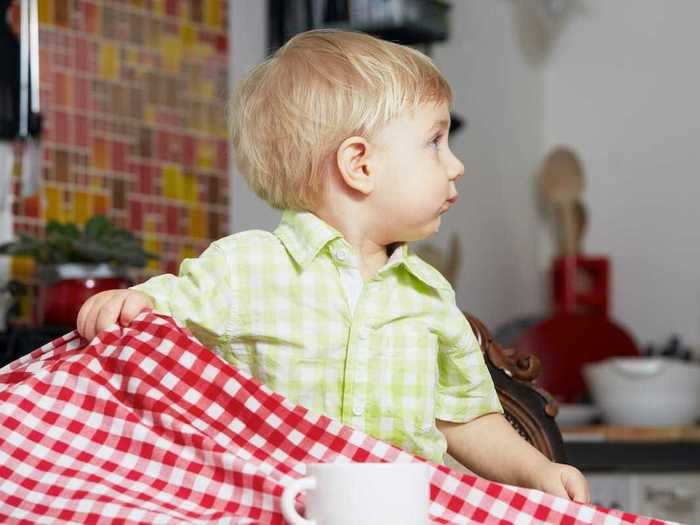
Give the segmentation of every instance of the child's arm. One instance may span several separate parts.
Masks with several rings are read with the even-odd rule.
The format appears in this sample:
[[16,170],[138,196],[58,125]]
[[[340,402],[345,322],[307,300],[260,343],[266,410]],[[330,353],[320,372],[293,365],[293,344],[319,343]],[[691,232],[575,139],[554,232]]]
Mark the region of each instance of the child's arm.
[[89,340],[102,330],[115,323],[126,325],[143,310],[149,308],[170,316],[187,325],[201,342],[217,341],[228,325],[229,315],[232,302],[230,283],[230,263],[228,255],[214,242],[200,257],[183,261],[178,276],[167,274],[154,277],[143,283],[126,290],[112,290],[100,293],[88,299],[79,312],[77,326],[79,333]]
[[541,490],[557,496],[569,498],[581,503],[590,503],[589,485],[580,471],[571,466],[552,462],[521,437],[501,414],[493,413],[484,415],[465,423],[454,423],[437,420],[438,429],[445,435],[448,445],[448,452],[464,466],[478,475],[498,482]]

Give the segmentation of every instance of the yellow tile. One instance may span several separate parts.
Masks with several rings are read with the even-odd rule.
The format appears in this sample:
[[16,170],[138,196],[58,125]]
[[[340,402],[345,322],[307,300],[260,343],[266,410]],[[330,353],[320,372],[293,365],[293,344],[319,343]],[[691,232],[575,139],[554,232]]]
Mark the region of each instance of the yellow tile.
[[152,8],[155,13],[162,16],[166,14],[165,7],[165,0],[153,0],[152,4]]
[[183,260],[187,258],[196,258],[198,254],[196,252],[190,245],[186,245],[181,248],[180,255],[180,260]]
[[143,0],[130,0],[129,4],[135,7],[143,7]]
[[63,207],[62,220],[65,222],[76,222],[75,212],[76,212],[74,204],[74,195],[70,193],[70,199],[64,200]]
[[31,279],[34,274],[36,265],[33,257],[21,256],[10,257],[11,266],[11,275],[18,280],[26,280]]
[[161,42],[161,56],[164,67],[167,71],[173,72],[177,72],[180,70],[183,53],[182,44],[180,40],[172,36],[165,36]]
[[211,27],[215,28],[222,27],[223,11],[223,2],[220,0],[205,0],[204,13],[204,19],[205,23]]
[[144,232],[147,232],[152,233],[156,232],[156,221],[155,217],[151,216],[147,216],[144,220]]
[[196,238],[206,238],[206,216],[201,208],[195,208],[190,210],[190,236]]
[[54,5],[54,0],[39,0],[38,5],[39,22],[41,24],[54,25],[54,13],[53,9]]
[[125,59],[127,64],[131,66],[138,67],[140,66],[139,53],[138,49],[131,47],[126,49],[126,57]]
[[143,119],[145,121],[143,122],[154,125],[156,124],[156,109],[153,105],[149,104],[144,107]]
[[187,52],[192,50],[197,41],[197,33],[195,28],[189,23],[186,22],[181,25],[180,30],[180,37],[184,50]]
[[[144,236],[143,240],[143,244],[144,248],[147,252],[155,253],[156,254],[160,253],[160,244],[154,237],[148,236]],[[160,268],[160,262],[157,260],[149,260],[147,267],[149,269],[153,269],[155,270]]]
[[100,57],[99,70],[102,77],[106,79],[116,80],[118,72],[118,52],[117,48],[114,44],[107,42],[102,42],[100,48]]
[[183,175],[184,186],[183,197],[185,201],[193,204],[199,202],[198,193],[198,188],[196,175],[188,174]]
[[77,191],[74,195],[74,216],[77,223],[81,225],[85,224],[92,215],[93,196],[89,193],[84,191]]
[[215,151],[214,146],[210,143],[203,141],[198,142],[196,158],[197,166],[202,169],[211,169],[214,167]]
[[63,219],[62,191],[54,186],[48,185],[44,188],[45,201],[46,205],[44,209],[45,217],[46,220],[57,220],[62,221]]
[[185,191],[185,183],[182,169],[179,165],[173,164],[169,164],[162,167],[163,185],[163,195],[168,198],[184,200],[186,194]]
[[203,79],[199,84],[198,89],[200,96],[207,99],[215,99],[215,84],[212,80]]

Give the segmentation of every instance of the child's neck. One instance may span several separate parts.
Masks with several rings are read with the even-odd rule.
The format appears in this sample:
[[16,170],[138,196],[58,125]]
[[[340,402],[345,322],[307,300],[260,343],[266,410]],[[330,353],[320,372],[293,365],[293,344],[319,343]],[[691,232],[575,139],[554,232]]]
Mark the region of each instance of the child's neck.
[[388,251],[395,249],[395,244],[384,244],[373,238],[370,233],[373,229],[366,226],[356,219],[347,219],[350,215],[335,213],[331,211],[321,209],[314,212],[318,217],[341,233],[346,241],[352,246],[354,253],[358,260],[361,274],[365,281],[371,279],[386,263],[389,257]]

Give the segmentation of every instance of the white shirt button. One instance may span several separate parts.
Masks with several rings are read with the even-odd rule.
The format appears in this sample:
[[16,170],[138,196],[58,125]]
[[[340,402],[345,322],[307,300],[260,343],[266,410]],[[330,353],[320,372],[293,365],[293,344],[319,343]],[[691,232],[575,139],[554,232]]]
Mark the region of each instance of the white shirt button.
[[336,250],[334,255],[337,260],[342,262],[348,259],[348,252],[344,249],[339,249],[337,250]]
[[364,414],[364,399],[359,398],[355,400],[353,405],[352,412],[354,416],[360,416]]

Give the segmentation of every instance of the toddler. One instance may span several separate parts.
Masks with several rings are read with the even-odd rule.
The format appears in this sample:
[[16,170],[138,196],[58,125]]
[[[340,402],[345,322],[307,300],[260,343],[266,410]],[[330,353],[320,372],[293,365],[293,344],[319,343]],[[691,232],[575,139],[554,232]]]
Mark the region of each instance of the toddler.
[[410,252],[406,243],[427,238],[438,230],[442,216],[458,200],[455,183],[465,170],[448,145],[451,88],[429,58],[415,50],[359,33],[323,30],[299,34],[252,71],[233,94],[231,128],[237,164],[252,188],[271,205],[285,211],[275,232],[246,231],[216,241],[198,258],[183,261],[178,276],[161,275],[131,289],[101,292],[82,305],[77,328],[88,339],[112,323],[128,324],[142,309],[153,308],[186,324],[197,338],[227,361],[291,400],[435,462],[442,462],[446,451],[476,474],[501,482],[538,489],[586,503],[589,499],[587,482],[576,468],[551,462],[519,436],[505,419],[479,346],[448,282],[433,268]]

